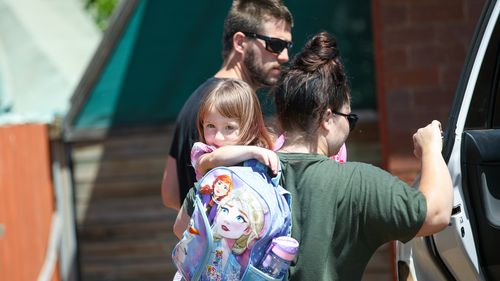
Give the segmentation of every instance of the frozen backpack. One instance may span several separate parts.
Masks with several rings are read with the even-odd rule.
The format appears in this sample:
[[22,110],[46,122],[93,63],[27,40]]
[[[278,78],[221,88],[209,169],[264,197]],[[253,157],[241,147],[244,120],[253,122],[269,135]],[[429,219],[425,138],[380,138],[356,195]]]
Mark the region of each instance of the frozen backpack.
[[185,231],[181,240],[175,247],[172,253],[173,261],[184,280],[215,280],[220,281],[243,280],[276,280],[259,271],[256,266],[261,261],[274,237],[290,235],[291,225],[290,194],[279,185],[281,169],[273,179],[268,175],[266,166],[255,160],[245,161],[244,166],[230,167],[220,167],[213,169],[203,176],[195,186],[196,190],[193,213],[188,227]]

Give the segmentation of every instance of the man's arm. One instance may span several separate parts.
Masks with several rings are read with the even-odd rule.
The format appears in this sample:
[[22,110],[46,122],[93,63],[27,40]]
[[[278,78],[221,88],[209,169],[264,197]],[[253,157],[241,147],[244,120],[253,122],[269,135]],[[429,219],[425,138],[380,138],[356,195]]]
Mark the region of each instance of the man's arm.
[[176,159],[169,155],[167,159],[167,162],[163,177],[161,188],[161,191],[163,203],[166,207],[178,210],[180,209],[179,186],[177,175],[177,168]]
[[425,196],[427,203],[427,212],[425,220],[422,226],[416,236],[425,236],[433,234],[442,230],[448,225],[450,220],[453,201],[453,190],[451,177],[446,164],[441,154],[442,147],[441,128],[440,123],[435,120],[431,124],[418,130],[413,136],[414,146],[414,153],[417,158],[421,160],[421,176],[419,189]]
[[182,206],[179,211],[176,220],[174,224],[173,231],[176,236],[180,239],[182,238],[183,233],[189,225],[190,217],[187,212],[184,208],[184,206]]
[[277,174],[278,161],[279,161],[278,157],[275,152],[261,147],[242,145],[230,145],[221,147],[209,153],[203,154],[197,161],[196,165],[197,172],[201,175],[205,174],[206,172],[215,167],[222,166],[230,166],[235,165],[249,159],[255,159],[267,166],[272,170],[274,174]]

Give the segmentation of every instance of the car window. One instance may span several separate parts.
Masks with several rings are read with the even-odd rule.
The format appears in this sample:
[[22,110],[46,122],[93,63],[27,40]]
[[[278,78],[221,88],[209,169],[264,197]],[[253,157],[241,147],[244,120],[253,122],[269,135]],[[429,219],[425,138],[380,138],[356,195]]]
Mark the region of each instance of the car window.
[[476,85],[467,117],[465,128],[466,130],[477,129],[481,129],[500,128],[500,110],[494,110],[500,107],[500,94],[498,93],[500,89],[499,85],[500,75],[500,57],[499,53],[500,43],[500,23],[497,21],[481,67]]
[[500,128],[500,84],[499,80],[500,72],[499,74],[500,68],[499,64],[500,66],[499,60],[500,62],[500,55],[497,61],[497,69],[496,76],[497,80],[496,91],[496,98],[494,106],[495,111],[493,114],[492,128],[496,128],[496,129]]

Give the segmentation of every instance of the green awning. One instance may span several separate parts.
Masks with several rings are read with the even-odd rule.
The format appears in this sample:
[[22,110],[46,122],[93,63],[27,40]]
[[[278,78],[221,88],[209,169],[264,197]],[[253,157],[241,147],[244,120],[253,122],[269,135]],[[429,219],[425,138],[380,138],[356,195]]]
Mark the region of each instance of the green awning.
[[[161,125],[174,121],[184,102],[198,85],[215,73],[222,64],[221,45],[223,22],[232,1],[216,1],[196,0],[188,2],[149,0],[124,1],[116,12],[97,52],[74,95],[70,111],[65,121],[66,132],[73,133],[77,131],[117,127]],[[295,24],[293,31],[294,48],[292,54],[300,50],[307,38],[321,30],[332,32],[337,37],[353,89],[353,109],[368,108],[375,108],[375,94],[370,4],[357,0],[349,1],[307,0],[285,1],[294,16]],[[272,104],[268,101],[263,101],[267,111],[272,111]]]

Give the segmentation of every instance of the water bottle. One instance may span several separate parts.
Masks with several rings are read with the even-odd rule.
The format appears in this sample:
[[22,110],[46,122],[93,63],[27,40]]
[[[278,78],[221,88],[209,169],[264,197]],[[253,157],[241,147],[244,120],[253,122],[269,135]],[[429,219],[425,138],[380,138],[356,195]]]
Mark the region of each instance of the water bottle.
[[282,279],[286,274],[291,262],[294,258],[298,250],[299,243],[294,239],[290,237],[285,236],[281,236],[273,239],[271,244],[260,264],[258,267],[258,269],[270,276],[276,279]]

